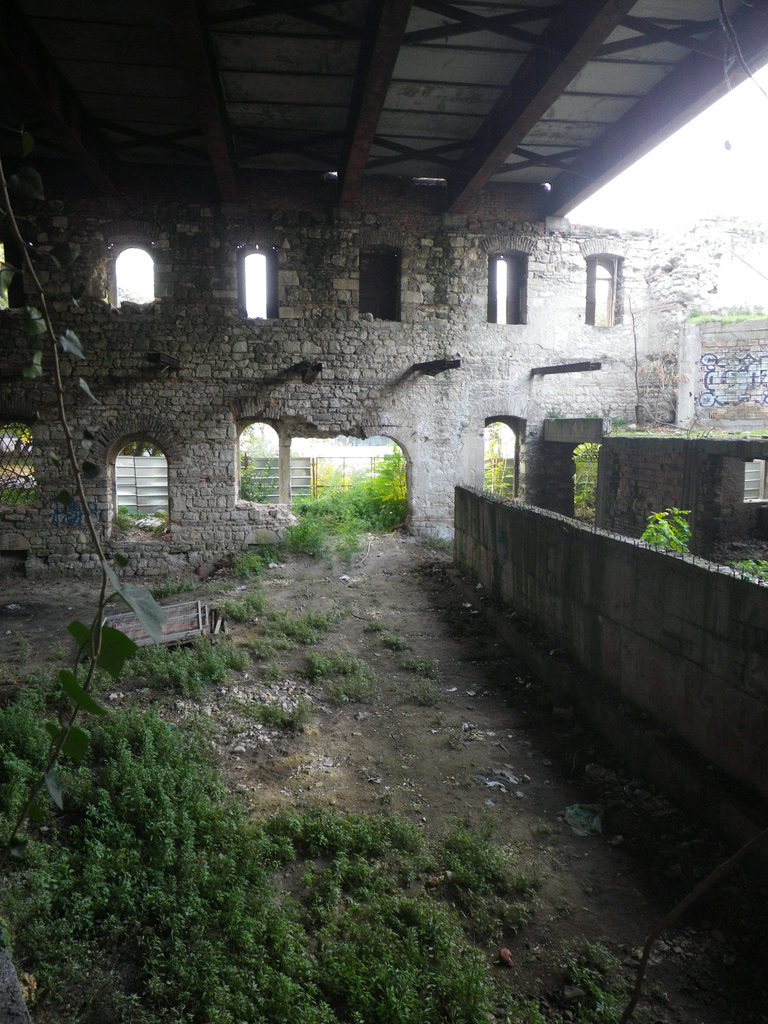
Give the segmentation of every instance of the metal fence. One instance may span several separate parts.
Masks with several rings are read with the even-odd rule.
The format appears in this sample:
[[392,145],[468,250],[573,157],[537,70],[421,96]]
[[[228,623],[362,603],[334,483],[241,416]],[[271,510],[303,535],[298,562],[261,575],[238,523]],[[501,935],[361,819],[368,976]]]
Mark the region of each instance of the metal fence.
[[118,456],[115,461],[116,501],[117,507],[127,507],[130,511],[150,515],[156,511],[168,509],[168,486],[167,463],[165,456]]
[[[338,456],[320,457],[296,456],[291,458],[291,495],[293,499],[301,497],[316,497],[325,490],[348,488],[353,480],[362,476],[371,476],[382,456]],[[278,472],[277,457],[244,458],[241,462],[241,496],[254,495],[246,500],[278,502]]]

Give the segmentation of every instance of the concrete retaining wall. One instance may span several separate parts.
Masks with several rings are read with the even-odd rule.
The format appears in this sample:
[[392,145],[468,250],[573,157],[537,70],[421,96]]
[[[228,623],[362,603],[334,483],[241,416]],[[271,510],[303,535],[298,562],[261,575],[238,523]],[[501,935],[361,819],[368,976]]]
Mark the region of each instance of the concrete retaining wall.
[[516,504],[503,503],[459,487],[455,504],[455,557],[458,565],[487,587],[494,599],[504,602],[540,630],[546,645],[563,649],[585,672],[581,685],[603,687],[651,717],[655,723],[738,784],[745,793],[768,801],[768,587],[745,581],[711,563],[657,551],[640,542],[585,528],[560,516]]

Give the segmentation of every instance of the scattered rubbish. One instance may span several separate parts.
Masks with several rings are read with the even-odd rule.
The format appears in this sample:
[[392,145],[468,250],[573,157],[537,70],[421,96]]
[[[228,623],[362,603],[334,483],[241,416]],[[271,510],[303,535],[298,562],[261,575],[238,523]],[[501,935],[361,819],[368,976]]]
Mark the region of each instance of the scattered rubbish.
[[369,776],[367,780],[370,784],[377,785],[382,784],[382,778],[380,777]]
[[513,962],[511,953],[509,949],[504,947],[499,948],[499,962],[500,962],[508,966],[513,966]]
[[602,818],[603,810],[602,806],[594,804],[575,804],[566,808],[565,815],[565,820],[576,835],[585,836],[598,835],[602,833]]
[[21,610],[21,605],[14,603],[10,603],[3,606],[2,609],[5,612],[16,612]]
[[339,577],[339,581],[342,582],[349,582],[350,578],[349,576],[345,574]]
[[447,693],[452,693],[457,692],[458,687],[452,687],[448,688],[444,691]]
[[476,696],[476,691],[472,690],[466,690],[465,693],[466,696],[472,697]]

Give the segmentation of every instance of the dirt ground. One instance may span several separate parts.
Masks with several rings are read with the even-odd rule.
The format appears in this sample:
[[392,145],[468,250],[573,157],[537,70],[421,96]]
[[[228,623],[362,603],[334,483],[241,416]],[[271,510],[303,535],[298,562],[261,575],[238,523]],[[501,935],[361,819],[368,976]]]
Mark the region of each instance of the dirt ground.
[[[258,813],[286,804],[300,808],[319,801],[362,813],[397,812],[436,834],[456,819],[493,828],[493,838],[541,881],[534,920],[503,940],[512,963],[499,962],[499,943],[490,941],[484,951],[493,970],[519,993],[540,999],[544,1015],[559,1020],[577,1020],[579,995],[564,985],[562,942],[580,937],[606,945],[633,977],[645,935],[731,851],[624,767],[583,725],[572,708],[552,706],[546,685],[527,674],[484,623],[481,602],[466,601],[457,585],[448,552],[436,552],[401,534],[368,539],[354,564],[285,555],[259,582],[269,607],[291,613],[334,612],[334,623],[313,650],[322,653],[343,652],[366,661],[375,671],[377,692],[372,702],[337,704],[306,673],[307,647],[283,651],[267,663],[256,660],[203,701],[225,772]],[[768,898],[764,873],[750,865],[737,869],[708,893],[655,945],[637,1018],[654,1024],[750,1024],[768,1021],[767,980]],[[60,663],[68,644],[64,625],[93,601],[93,589],[80,582],[32,583],[6,576],[0,599],[0,681],[7,681],[41,663]],[[287,733],[236,714],[238,703],[275,700],[288,709],[301,702],[311,705],[310,721],[303,733]],[[252,587],[219,569],[192,594],[169,600],[198,596],[213,606]],[[567,808],[599,805],[603,831],[593,835],[577,835],[566,819]],[[415,659],[433,667],[435,702],[419,705],[413,696]],[[201,712],[200,703],[165,697],[162,713],[173,718]],[[244,647],[260,624],[230,624],[230,639]],[[137,699],[127,685],[104,696],[115,709]]]

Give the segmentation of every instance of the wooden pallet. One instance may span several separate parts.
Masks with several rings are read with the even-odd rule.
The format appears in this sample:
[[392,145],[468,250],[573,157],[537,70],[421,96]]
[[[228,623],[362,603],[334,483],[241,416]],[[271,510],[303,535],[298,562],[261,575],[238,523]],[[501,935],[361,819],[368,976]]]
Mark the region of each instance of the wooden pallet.
[[[217,626],[212,628],[208,606],[199,601],[189,601],[161,607],[166,618],[162,627],[162,638],[159,642],[164,645],[183,642],[199,635],[204,635],[222,631],[222,621],[217,617]],[[133,612],[126,612],[105,617],[103,623],[124,633],[140,647],[154,642]]]

